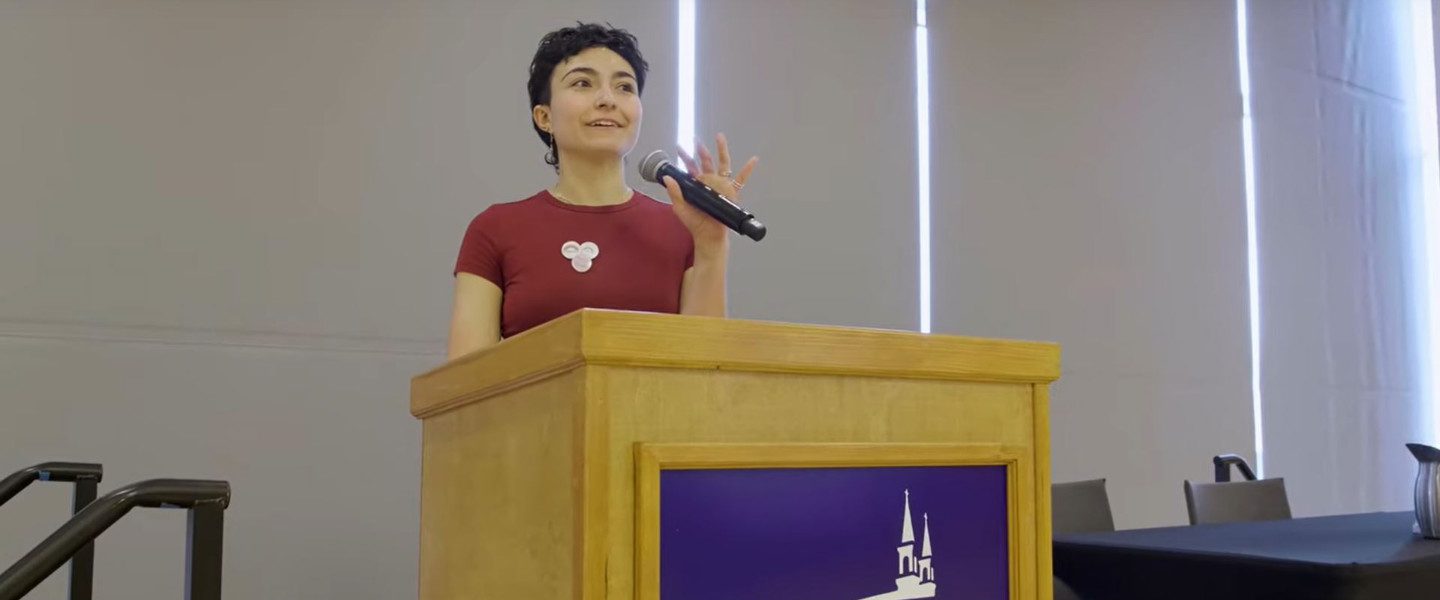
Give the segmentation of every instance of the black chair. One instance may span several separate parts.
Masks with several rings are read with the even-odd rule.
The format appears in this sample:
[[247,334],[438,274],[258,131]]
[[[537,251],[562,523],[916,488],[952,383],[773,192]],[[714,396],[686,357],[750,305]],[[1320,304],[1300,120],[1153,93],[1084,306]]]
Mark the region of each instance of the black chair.
[[[101,464],[64,462],[46,462],[17,471],[0,481],[0,507],[11,500],[35,481],[62,482],[74,483],[72,514],[77,514],[96,499],[98,492],[98,483],[103,479],[103,468]],[[71,561],[69,600],[91,600],[93,593],[94,544],[88,544],[75,553]]]
[[1227,482],[1231,481],[1230,467],[1233,466],[1238,469],[1245,480],[1252,481],[1258,479],[1245,458],[1235,454],[1223,454],[1213,457],[1215,482]]

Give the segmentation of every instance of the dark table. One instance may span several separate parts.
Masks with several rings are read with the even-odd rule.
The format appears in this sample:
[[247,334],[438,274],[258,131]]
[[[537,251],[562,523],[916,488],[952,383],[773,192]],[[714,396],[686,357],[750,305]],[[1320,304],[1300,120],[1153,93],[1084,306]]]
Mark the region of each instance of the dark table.
[[1053,547],[1055,575],[1087,600],[1293,599],[1396,600],[1440,600],[1440,540],[1426,540],[1413,533],[1414,512],[1374,513],[1274,521],[1188,526],[1055,536]]

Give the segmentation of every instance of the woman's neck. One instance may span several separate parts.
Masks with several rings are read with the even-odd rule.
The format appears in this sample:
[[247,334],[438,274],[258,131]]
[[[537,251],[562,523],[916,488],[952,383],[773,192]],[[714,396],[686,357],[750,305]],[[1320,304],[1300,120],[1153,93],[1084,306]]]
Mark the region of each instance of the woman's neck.
[[599,206],[621,204],[629,200],[634,192],[626,185],[623,173],[623,164],[621,160],[587,161],[580,157],[568,156],[561,156],[558,180],[552,189],[552,194],[567,203],[579,205]]

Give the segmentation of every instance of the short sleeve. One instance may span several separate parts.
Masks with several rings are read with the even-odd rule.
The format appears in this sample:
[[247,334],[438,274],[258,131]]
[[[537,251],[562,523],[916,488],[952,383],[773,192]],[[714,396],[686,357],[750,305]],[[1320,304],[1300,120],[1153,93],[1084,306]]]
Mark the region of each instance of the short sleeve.
[[483,212],[472,220],[464,235],[458,255],[453,274],[464,272],[474,274],[490,281],[496,285],[503,287],[503,275],[501,265],[501,255],[493,236],[494,230],[493,215]]

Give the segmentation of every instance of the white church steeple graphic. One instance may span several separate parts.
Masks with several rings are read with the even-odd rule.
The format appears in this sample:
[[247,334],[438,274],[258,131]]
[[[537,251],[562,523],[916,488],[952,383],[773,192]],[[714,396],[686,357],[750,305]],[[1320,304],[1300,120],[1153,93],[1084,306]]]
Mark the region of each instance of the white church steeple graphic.
[[896,587],[894,591],[870,597],[862,600],[909,600],[935,597],[936,593],[935,573],[932,565],[933,553],[927,513],[921,514],[924,522],[919,553],[917,558],[914,530],[908,490],[906,490],[903,523],[900,543],[897,548],[898,560],[898,574],[895,580]]

